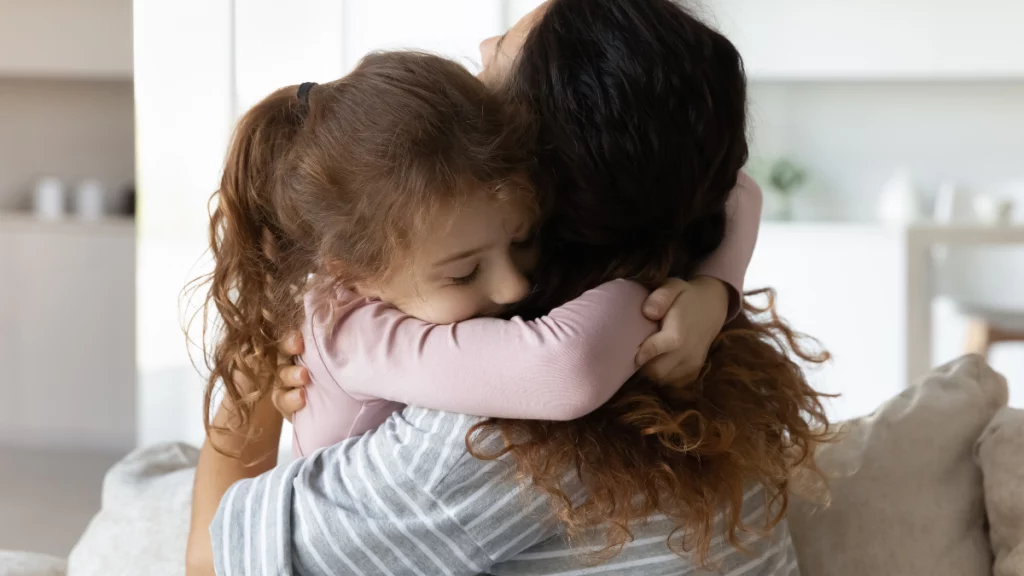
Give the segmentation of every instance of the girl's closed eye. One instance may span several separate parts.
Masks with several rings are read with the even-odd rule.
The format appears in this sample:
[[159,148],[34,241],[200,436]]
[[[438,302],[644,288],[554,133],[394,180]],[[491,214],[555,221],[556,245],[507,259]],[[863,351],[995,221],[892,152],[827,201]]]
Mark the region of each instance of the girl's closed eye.
[[477,278],[480,267],[478,263],[470,273],[463,276],[455,277],[451,277],[447,278],[451,283],[453,285],[467,285],[473,282]]

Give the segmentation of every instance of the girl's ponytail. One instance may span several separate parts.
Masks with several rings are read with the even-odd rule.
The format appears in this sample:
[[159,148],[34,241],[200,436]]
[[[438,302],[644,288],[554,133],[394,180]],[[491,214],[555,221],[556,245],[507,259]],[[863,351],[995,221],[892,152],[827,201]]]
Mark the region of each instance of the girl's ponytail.
[[300,103],[294,86],[273,93],[246,113],[238,123],[229,149],[220,187],[211,201],[210,246],[216,264],[209,280],[205,317],[215,310],[220,322],[213,346],[205,346],[207,365],[210,373],[204,397],[204,422],[209,438],[213,428],[210,411],[214,390],[218,381],[223,382],[226,398],[236,410],[227,431],[251,435],[251,415],[256,403],[270,393],[277,364],[277,347],[282,331],[295,328],[302,315],[301,288],[312,269],[312,255],[302,253],[305,242],[295,241],[301,232],[301,221],[290,217],[289,194],[280,188],[286,181],[280,177],[301,132],[308,105],[307,99]]

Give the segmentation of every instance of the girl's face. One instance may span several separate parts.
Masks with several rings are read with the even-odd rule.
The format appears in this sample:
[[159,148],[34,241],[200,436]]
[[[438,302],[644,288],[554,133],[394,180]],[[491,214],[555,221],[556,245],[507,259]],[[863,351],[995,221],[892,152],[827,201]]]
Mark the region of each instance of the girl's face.
[[431,323],[448,324],[479,316],[498,316],[509,306],[521,300],[529,293],[531,286],[526,276],[534,264],[536,252],[533,240],[534,221],[480,193],[459,207],[441,208],[416,239],[413,253],[406,263],[393,272],[386,282],[357,287],[356,291],[363,295],[379,298],[412,316]]
[[493,87],[499,87],[508,75],[530,31],[536,23],[540,21],[547,9],[548,2],[544,2],[522,18],[510,29],[503,35],[489,38],[483,41],[480,46],[483,68],[478,77],[487,85]]
[[[508,207],[487,199],[483,193],[456,209],[442,209],[418,238],[411,261],[393,272],[386,282],[369,284],[356,287],[358,293],[388,302],[409,315],[434,324],[449,324],[480,316],[497,316],[529,294],[531,285],[527,278],[536,260],[537,248],[533,239],[536,222]],[[506,34],[485,40],[480,47],[484,67],[478,77],[491,88],[498,88],[507,76],[531,29],[546,11],[546,1],[517,22]]]
[[[531,287],[527,277],[536,260],[537,248],[533,239],[536,222],[480,194],[458,209],[442,209],[417,239],[415,252],[408,265],[394,271],[386,282],[357,287],[357,292],[386,301],[413,317],[435,324],[449,324],[480,316],[497,316],[528,295]],[[484,68],[478,77],[489,86],[498,88],[508,74],[529,32],[546,10],[546,1],[514,25],[506,34],[486,39],[480,46]]]

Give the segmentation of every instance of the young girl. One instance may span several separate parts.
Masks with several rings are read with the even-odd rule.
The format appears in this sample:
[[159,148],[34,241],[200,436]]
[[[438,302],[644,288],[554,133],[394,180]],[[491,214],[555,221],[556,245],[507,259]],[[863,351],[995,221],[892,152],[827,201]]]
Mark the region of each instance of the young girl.
[[[240,418],[236,429],[245,430],[254,405],[271,390],[254,366],[269,373],[277,359],[267,352],[278,342],[276,328],[294,326],[305,316],[304,333],[315,344],[304,359],[314,377],[310,407],[296,423],[296,451],[301,454],[376,427],[402,402],[486,416],[566,420],[582,416],[606,401],[634,370],[632,359],[640,342],[654,330],[637,312],[647,294],[638,284],[614,282],[534,322],[483,320],[441,327],[479,316],[495,316],[527,295],[530,287],[522,272],[528,265],[537,209],[525,172],[530,156],[529,133],[502,102],[456,63],[423,54],[393,53],[370,56],[347,78],[320,86],[308,84],[271,95],[241,119],[211,225],[216,266],[209,294],[225,324],[213,354],[213,371],[206,397],[221,378]],[[436,349],[471,352],[474,369],[459,373],[430,352]],[[247,372],[256,389],[244,391],[229,378],[235,370]],[[508,373],[513,364],[537,368],[532,372]]]
[[301,455],[376,427],[402,404],[494,417],[568,421],[589,413],[609,399],[635,370],[633,359],[639,345],[655,328],[637,313],[648,293],[638,285],[623,281],[609,283],[535,321],[468,318],[497,315],[527,295],[530,287],[522,272],[528,268],[536,209],[533,193],[524,175],[529,159],[529,133],[508,108],[457,64],[422,54],[394,53],[371,56],[346,78],[323,86],[307,84],[271,95],[241,120],[212,223],[216,269],[210,292],[227,328],[214,351],[214,371],[207,394],[221,377],[245,427],[249,408],[270,390],[253,372],[256,391],[241,390],[227,376],[261,363],[272,370],[273,354],[260,354],[277,343],[272,327],[293,325],[305,314],[303,333],[310,345],[303,359],[312,377],[308,406],[295,419],[295,452]]

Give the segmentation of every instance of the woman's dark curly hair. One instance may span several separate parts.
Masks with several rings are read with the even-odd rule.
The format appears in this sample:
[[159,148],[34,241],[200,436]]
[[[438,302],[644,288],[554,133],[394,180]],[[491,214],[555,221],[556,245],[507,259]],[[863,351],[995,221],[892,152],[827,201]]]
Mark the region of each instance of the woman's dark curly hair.
[[[549,216],[541,236],[542,256],[535,276],[539,287],[520,313],[538,315],[611,278],[632,278],[652,287],[672,276],[687,278],[723,242],[728,198],[749,155],[746,134],[746,83],[741,57],[732,43],[670,0],[555,0],[530,34],[505,89],[532,113],[539,136],[536,181]],[[495,458],[511,452],[522,476],[552,497],[556,514],[572,535],[592,526],[608,527],[606,552],[614,552],[631,539],[630,525],[658,512],[670,517],[678,526],[667,542],[672,549],[706,563],[717,516],[723,514],[726,540],[739,547],[738,532],[771,530],[785,515],[790,474],[797,465],[812,466],[815,445],[829,438],[820,394],[809,385],[798,361],[823,362],[828,354],[807,352],[797,335],[774,315],[770,296],[766,309],[747,305],[714,342],[701,375],[691,384],[659,385],[637,374],[606,405],[586,417],[570,422],[488,420],[472,428],[466,442],[478,458]],[[744,490],[760,483],[773,504],[764,524],[749,527],[740,521]],[[482,448],[492,433],[504,436],[505,449],[497,453]],[[587,489],[587,500],[575,506],[569,498],[577,481]]]

